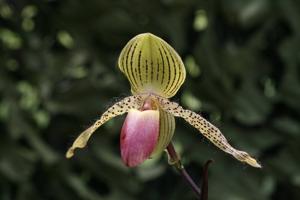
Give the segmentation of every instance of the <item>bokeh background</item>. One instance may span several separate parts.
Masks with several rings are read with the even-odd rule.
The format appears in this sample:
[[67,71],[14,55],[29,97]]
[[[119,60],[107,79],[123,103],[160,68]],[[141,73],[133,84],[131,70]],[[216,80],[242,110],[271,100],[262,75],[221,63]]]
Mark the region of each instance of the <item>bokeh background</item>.
[[202,165],[209,159],[216,161],[209,167],[209,200],[300,200],[300,34],[300,2],[295,0],[210,0],[156,0],[150,1],[130,0],[91,0],[87,1],[71,0],[0,0],[0,200],[7,200],[114,200],[195,199],[194,194],[172,167],[168,165],[166,155],[150,160],[140,167],[132,169],[126,168],[121,162],[119,150],[119,135],[124,117],[116,118],[99,129],[89,142],[88,148],[78,151],[74,159],[68,160],[63,155],[80,132],[90,125],[111,105],[119,99],[130,94],[129,84],[117,67],[118,55],[127,41],[138,33],[151,32],[165,39],[179,52],[186,66],[187,78],[181,89],[173,99],[185,107],[200,113],[220,128],[233,145],[250,153],[260,160],[263,168],[257,169],[244,165],[218,149],[182,120],[178,118],[174,142],[176,148],[180,153],[186,168],[198,183],[201,179]]

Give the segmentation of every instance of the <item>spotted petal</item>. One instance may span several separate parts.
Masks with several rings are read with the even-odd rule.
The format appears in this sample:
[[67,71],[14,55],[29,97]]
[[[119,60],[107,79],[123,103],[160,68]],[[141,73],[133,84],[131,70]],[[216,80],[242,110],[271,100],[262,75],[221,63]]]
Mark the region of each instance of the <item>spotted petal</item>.
[[122,51],[119,57],[118,64],[121,71],[125,74],[129,81],[131,86],[131,90],[133,94],[148,93],[154,93],[167,98],[174,96],[185,80],[186,73],[184,65],[180,57],[174,49],[166,42],[160,38],[150,33],[146,33],[142,34],[139,34],[128,42]]
[[137,95],[135,96],[131,96],[127,97],[116,103],[112,106],[105,112],[103,114],[94,124],[80,134],[73,143],[71,147],[67,150],[66,156],[67,158],[71,158],[74,154],[75,149],[80,148],[84,148],[87,144],[88,141],[91,136],[99,127],[112,118],[125,113],[131,110],[132,109],[138,109],[141,105],[141,97]]
[[160,97],[156,97],[158,98],[163,109],[177,117],[181,117],[198,130],[215,145],[222,150],[230,154],[240,161],[248,164],[254,167],[261,168],[261,165],[253,158],[247,153],[236,149],[230,145],[225,137],[218,128],[217,128],[201,116],[198,114],[192,111],[185,109],[182,108],[179,104],[175,102],[171,102],[167,99],[162,98]]

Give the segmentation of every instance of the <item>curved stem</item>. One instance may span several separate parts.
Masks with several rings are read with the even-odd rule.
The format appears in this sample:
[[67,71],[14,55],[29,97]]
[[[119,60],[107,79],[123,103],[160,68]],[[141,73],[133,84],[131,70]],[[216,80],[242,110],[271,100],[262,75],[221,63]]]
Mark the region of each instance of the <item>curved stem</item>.
[[205,163],[202,174],[201,188],[202,192],[201,193],[201,198],[199,199],[204,200],[208,200],[208,168],[209,164],[213,162],[213,160],[209,160]]
[[180,173],[183,178],[190,186],[200,200],[202,195],[201,190],[193,180],[191,177],[187,172],[182,164],[180,159],[177,153],[176,152],[174,147],[172,143],[171,143],[167,146],[167,150],[169,157],[169,163],[174,166],[179,173]]

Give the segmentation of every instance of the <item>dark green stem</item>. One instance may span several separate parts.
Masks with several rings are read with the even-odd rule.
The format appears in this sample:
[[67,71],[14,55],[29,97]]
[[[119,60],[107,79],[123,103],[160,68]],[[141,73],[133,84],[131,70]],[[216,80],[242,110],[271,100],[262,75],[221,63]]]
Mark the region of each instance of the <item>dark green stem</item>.
[[199,199],[201,198],[201,190],[193,180],[189,174],[187,172],[182,164],[180,159],[177,153],[176,152],[174,147],[172,143],[170,143],[167,147],[167,149],[169,157],[169,163],[174,166],[179,173],[180,173],[184,180],[188,183]]

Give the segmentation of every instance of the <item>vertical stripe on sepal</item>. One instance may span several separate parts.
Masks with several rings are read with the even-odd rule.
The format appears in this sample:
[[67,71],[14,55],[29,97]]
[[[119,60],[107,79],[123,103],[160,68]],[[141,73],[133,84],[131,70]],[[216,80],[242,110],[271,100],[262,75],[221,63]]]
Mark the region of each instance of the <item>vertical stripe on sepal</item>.
[[118,64],[121,71],[125,74],[129,81],[131,86],[131,90],[133,94],[142,93],[154,93],[167,98],[174,96],[184,81],[186,74],[184,65],[180,57],[174,49],[166,42],[160,38],[150,33],[145,33],[138,35],[129,41],[123,49],[119,57]]
[[167,112],[162,109],[159,109],[159,114],[160,118],[159,123],[159,127],[160,127],[158,140],[155,148],[151,156],[154,156],[161,153],[163,151],[164,151],[170,142],[174,134],[175,128],[175,119],[173,115]]

